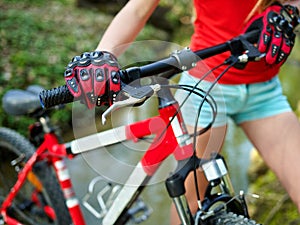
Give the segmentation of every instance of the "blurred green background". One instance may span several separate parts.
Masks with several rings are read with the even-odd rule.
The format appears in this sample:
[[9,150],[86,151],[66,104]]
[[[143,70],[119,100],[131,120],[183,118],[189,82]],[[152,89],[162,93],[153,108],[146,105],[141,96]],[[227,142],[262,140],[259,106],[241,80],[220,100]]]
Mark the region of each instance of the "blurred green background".
[[[14,88],[23,89],[32,84],[38,84],[48,89],[64,84],[63,74],[65,67],[74,56],[86,51],[92,51],[98,43],[102,34],[114,15],[126,0],[105,1],[55,0],[50,1],[36,0],[0,0],[0,99],[7,90]],[[182,46],[187,46],[192,32],[191,20],[192,16],[191,1],[185,0],[161,0],[161,7],[138,37],[138,40],[162,40],[172,42]],[[298,34],[296,45],[290,57],[282,68],[280,75],[284,91],[296,113],[300,116],[300,106],[299,102],[300,96],[300,39]],[[27,117],[13,117],[7,114],[0,107],[0,125],[12,128],[26,135],[28,125],[33,121]],[[54,122],[62,126],[63,131],[68,131],[71,126],[71,107],[67,106],[64,110],[56,111],[53,116]],[[148,54],[147,58],[157,58],[157,52],[145,48],[141,54]],[[283,224],[275,222],[271,224]]]
[[[50,88],[64,84],[63,74],[65,67],[73,57],[86,51],[90,51],[94,50],[101,36],[116,12],[121,8],[124,1],[120,0],[110,1],[55,0],[46,2],[42,0],[26,0],[22,1],[14,0],[0,0],[0,99],[6,91],[13,88],[18,88],[23,89],[32,84],[39,84],[46,88]],[[183,21],[190,17],[184,13],[189,11],[185,5],[186,1],[182,0],[170,11],[169,8],[172,1],[164,0],[162,3],[162,10],[157,13],[159,19],[154,19],[139,35],[138,40],[163,40],[170,41],[173,37],[172,33],[175,27],[182,24],[177,18],[182,18]],[[30,121],[26,118],[20,117],[16,118],[6,115],[0,107],[0,125],[10,127],[18,130],[24,133]],[[55,112],[54,119],[62,124],[70,121],[70,113],[61,112]],[[156,54],[146,50],[141,54]],[[162,16],[167,19],[159,20],[164,23],[157,22]]]

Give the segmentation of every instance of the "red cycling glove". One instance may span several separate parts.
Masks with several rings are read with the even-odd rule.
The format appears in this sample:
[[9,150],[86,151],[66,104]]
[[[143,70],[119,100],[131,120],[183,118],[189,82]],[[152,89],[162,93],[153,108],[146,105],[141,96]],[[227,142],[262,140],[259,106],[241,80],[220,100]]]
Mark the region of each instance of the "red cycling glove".
[[64,75],[67,86],[69,90],[75,98],[80,99],[84,102],[89,109],[90,109],[96,106],[105,105],[109,105],[113,104],[117,95],[120,90],[120,77],[118,71],[121,70],[116,58],[110,53],[102,51],[97,51],[95,52],[88,52],[84,53],[80,56],[75,56],[72,60],[68,65],[65,71]]
[[261,31],[258,42],[258,50],[262,53],[266,53],[265,59],[267,64],[281,66],[285,62],[289,55],[294,45],[295,38],[294,29],[299,23],[299,12],[297,8],[293,6],[289,5],[284,6],[278,3],[275,3],[266,9],[265,11],[251,19],[245,28],[246,32],[253,30],[259,30]]

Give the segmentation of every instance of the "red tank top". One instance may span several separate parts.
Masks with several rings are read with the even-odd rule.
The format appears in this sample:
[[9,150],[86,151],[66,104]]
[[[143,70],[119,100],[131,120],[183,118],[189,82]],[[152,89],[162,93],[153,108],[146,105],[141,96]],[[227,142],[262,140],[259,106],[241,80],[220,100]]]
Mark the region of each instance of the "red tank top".
[[[191,44],[190,46],[192,50],[198,50],[219,44],[231,39],[241,34],[243,30],[244,22],[246,18],[258,0],[248,0],[244,1],[238,0],[194,0],[194,4],[196,13],[196,18],[194,24],[194,33],[191,39]],[[264,59],[259,62],[249,62],[244,70],[232,68],[220,79],[219,83],[228,84],[245,84],[265,81],[270,79],[278,73],[278,68],[271,68],[265,64]],[[203,61],[210,69],[222,63],[229,57],[230,53],[228,52],[203,60]],[[198,63],[196,68],[189,70],[190,74],[196,77],[200,77],[203,76],[203,71],[208,71],[202,67],[203,63]],[[222,67],[214,71],[215,77],[223,71],[225,67]]]

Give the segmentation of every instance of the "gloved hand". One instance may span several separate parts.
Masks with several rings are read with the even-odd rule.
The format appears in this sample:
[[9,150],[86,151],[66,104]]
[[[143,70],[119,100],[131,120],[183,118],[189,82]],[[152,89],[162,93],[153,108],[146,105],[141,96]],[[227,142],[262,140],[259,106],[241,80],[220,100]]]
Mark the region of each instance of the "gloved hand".
[[299,23],[299,12],[297,8],[289,5],[284,6],[278,3],[275,3],[266,9],[265,11],[251,19],[248,23],[245,28],[246,32],[257,29],[261,31],[259,39],[257,45],[259,51],[266,54],[265,59],[267,64],[281,66],[285,62],[289,55],[294,45],[295,37],[294,29]]
[[67,86],[69,90],[75,98],[80,99],[84,102],[89,109],[90,109],[96,106],[106,105],[110,105],[114,102],[117,95],[120,90],[120,78],[118,72],[121,69],[116,59],[111,53],[103,51],[96,51],[94,52],[88,52],[84,53],[80,56],[75,56],[72,60],[68,65],[65,71],[64,75]]

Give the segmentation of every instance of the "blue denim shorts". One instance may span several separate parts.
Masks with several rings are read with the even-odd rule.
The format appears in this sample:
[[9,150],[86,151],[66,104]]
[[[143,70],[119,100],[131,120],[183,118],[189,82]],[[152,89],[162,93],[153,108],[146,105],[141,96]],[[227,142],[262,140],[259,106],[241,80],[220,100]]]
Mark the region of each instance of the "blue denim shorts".
[[[210,93],[217,105],[217,114],[213,126],[216,127],[226,125],[229,117],[237,124],[249,121],[265,118],[285,112],[292,110],[287,100],[286,96],[283,95],[281,85],[278,76],[275,77],[265,82],[251,84],[231,85],[218,84],[213,87]],[[203,101],[203,97],[193,94],[190,95],[187,100],[185,100],[188,94],[188,92],[182,90],[178,90],[175,95],[176,100],[181,104],[184,102],[181,108],[185,122],[188,125],[195,126],[196,122],[198,126],[203,127],[207,126],[212,120],[213,116],[211,106],[207,102],[201,103]],[[199,80],[197,78],[193,77],[186,72],[184,72],[181,76],[179,83],[180,84],[195,86]],[[201,81],[197,87],[207,91],[211,87],[212,83],[205,81]],[[196,119],[199,114],[198,120]]]

